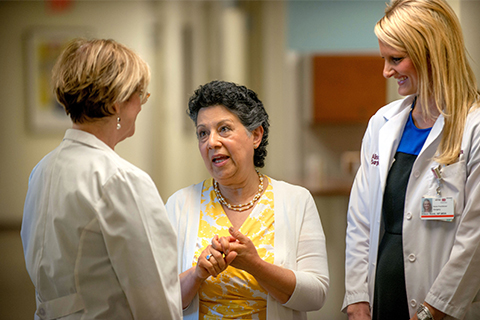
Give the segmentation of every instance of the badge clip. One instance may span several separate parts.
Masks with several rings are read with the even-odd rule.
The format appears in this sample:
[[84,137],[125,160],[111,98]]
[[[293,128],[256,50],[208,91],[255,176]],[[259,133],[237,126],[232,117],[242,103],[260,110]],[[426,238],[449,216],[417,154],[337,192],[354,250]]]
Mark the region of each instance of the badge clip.
[[439,165],[439,166],[435,168],[431,168],[432,171],[437,181],[437,186],[438,184],[436,191],[438,197],[441,197],[442,175],[441,177],[441,165]]

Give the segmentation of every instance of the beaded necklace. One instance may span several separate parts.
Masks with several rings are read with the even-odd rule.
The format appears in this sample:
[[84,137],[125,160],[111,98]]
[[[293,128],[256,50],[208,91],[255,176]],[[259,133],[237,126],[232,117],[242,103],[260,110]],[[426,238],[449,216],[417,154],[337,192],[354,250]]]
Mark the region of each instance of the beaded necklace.
[[263,192],[264,188],[263,179],[264,181],[264,176],[257,171],[257,173],[259,177],[260,183],[258,188],[259,190],[252,200],[247,203],[243,204],[233,205],[227,202],[222,195],[220,191],[218,186],[218,182],[214,179],[214,190],[219,201],[224,205],[231,210],[237,211],[240,212],[245,211],[253,207],[255,203],[261,196]]

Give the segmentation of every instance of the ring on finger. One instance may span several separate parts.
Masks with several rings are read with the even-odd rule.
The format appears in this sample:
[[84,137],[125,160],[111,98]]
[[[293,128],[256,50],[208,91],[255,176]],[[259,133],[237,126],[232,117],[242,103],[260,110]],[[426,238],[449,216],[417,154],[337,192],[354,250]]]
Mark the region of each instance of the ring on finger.
[[206,260],[209,260],[212,256],[212,254],[208,254],[206,257]]

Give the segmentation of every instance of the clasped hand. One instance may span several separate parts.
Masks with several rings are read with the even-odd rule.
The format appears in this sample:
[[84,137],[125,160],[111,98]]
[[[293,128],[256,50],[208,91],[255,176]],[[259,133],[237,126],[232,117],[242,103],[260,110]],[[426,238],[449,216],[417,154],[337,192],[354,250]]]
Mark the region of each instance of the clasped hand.
[[215,277],[226,269],[230,265],[236,268],[249,272],[256,264],[260,260],[261,260],[253,243],[248,237],[231,227],[229,229],[230,236],[224,237],[219,237],[216,234],[212,240],[212,244],[207,247],[202,253],[199,259],[198,267],[200,268],[201,275],[204,279],[211,275]]

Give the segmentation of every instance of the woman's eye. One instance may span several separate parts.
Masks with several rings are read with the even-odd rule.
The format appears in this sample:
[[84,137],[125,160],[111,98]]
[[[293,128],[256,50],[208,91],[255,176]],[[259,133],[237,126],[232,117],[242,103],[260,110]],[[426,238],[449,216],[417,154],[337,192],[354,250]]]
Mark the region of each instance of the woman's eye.
[[220,132],[226,132],[230,130],[230,128],[226,126],[222,126],[220,129]]
[[404,58],[400,58],[394,57],[396,58],[392,58],[392,62],[397,63],[398,63]]
[[202,138],[206,136],[206,132],[204,131],[201,131],[197,132],[197,134],[198,138]]

